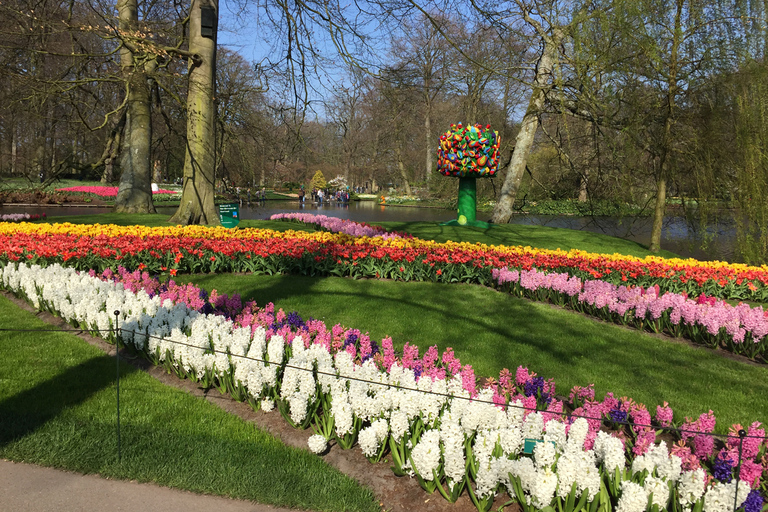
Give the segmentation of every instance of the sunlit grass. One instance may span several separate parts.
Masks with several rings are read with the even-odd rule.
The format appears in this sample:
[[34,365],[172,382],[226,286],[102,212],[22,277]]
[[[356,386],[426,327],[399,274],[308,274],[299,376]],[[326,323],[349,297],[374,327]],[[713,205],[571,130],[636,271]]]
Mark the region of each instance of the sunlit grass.
[[521,299],[482,286],[287,276],[219,275],[181,276],[184,281],[190,280],[209,290],[241,294],[245,300],[255,300],[260,306],[272,301],[287,312],[296,311],[303,317],[320,319],[330,326],[338,323],[367,332],[377,341],[390,335],[399,349],[407,342],[418,345],[422,352],[434,344],[441,350],[451,346],[464,364],[471,364],[479,376],[495,376],[504,368],[514,370],[521,365],[557,382],[559,393],[567,396],[571,386],[594,383],[599,397],[611,390],[616,396],[627,396],[646,404],[654,413],[656,406],[667,400],[675,411],[677,422],[713,409],[718,419],[718,431],[724,434],[732,423],[749,424],[756,420],[768,422],[768,368],[734,360],[726,353],[691,346],[679,340],[652,336],[636,330],[608,324],[574,312]]
[[[180,390],[163,385],[153,378],[127,364],[121,364],[120,400],[122,457],[119,463],[116,430],[116,361],[73,335],[56,333],[2,332],[0,336],[0,458],[23,461],[85,473],[97,473],[104,477],[151,482],[201,493],[222,495],[285,507],[315,510],[378,510],[372,493],[307,451],[290,448],[248,423]],[[0,296],[0,329],[45,329],[50,327]]]

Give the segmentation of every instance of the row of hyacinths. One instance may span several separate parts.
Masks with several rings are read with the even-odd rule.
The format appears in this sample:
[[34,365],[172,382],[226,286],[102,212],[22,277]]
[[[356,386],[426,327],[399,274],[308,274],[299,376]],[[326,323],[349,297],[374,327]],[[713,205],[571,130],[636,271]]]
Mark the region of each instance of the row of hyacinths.
[[[591,387],[573,389],[567,402],[576,409],[566,415],[566,402],[555,397],[555,384],[519,367],[515,375],[506,370],[479,390],[472,366],[460,364],[449,348],[441,357],[433,346],[420,358],[416,347],[407,345],[399,358],[389,337],[378,344],[357,330],[337,326],[329,330],[322,322],[247,303],[243,308],[238,297],[204,293],[193,285],[163,284],[142,272],[79,273],[72,268],[6,263],[2,269],[2,286],[30,301],[36,308],[52,311],[78,327],[102,334],[110,332],[119,321],[121,342],[183,377],[194,379],[206,387],[215,387],[266,412],[277,408],[295,427],[315,429],[308,448],[322,454],[331,441],[344,449],[357,445],[373,463],[390,454],[397,475],[411,475],[429,492],[437,491],[451,502],[466,490],[479,511],[489,510],[497,494],[505,492],[527,512],[556,508],[558,512],[615,510],[626,512],[670,510],[762,512],[765,499],[763,476],[766,447],[765,431],[757,421],[741,434],[731,434],[720,449],[715,447],[715,419],[711,411],[682,425],[682,442],[668,447],[665,441],[655,442],[659,432],[673,432],[671,407],[658,405],[654,419],[644,405],[608,394],[598,402]],[[602,427],[610,425],[632,425],[608,433]],[[530,456],[526,455],[526,444],[533,444]]]
[[600,280],[584,280],[566,273],[543,272],[534,268],[530,270],[512,270],[505,268],[492,270],[492,276],[500,289],[522,297],[556,304],[615,323],[634,327],[656,333],[664,333],[677,337],[683,337],[714,349],[719,347],[755,359],[759,357],[766,361],[768,326],[768,313],[761,306],[753,307],[744,302],[734,306],[726,301],[703,294],[693,299],[684,294],[668,292],[661,293],[658,286],[646,288],[635,286],[616,285]]
[[354,221],[321,215],[293,212],[295,213],[287,213],[273,214],[269,220],[282,220],[313,225],[325,230],[336,233],[342,233],[354,236],[379,237],[386,239],[391,238],[412,238],[412,235],[406,233],[390,232],[382,227]]

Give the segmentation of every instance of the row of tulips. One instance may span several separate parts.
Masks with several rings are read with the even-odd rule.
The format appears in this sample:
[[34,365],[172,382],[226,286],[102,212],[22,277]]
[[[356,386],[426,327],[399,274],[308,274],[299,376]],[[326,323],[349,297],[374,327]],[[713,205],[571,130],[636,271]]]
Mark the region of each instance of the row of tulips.
[[[736,507],[747,512],[762,512],[767,490],[762,481],[767,440],[759,422],[750,426],[747,433],[732,434],[718,451],[712,434],[716,421],[711,411],[683,424],[681,442],[670,449],[664,441],[656,443],[657,434],[671,429],[673,413],[667,404],[657,407],[654,419],[645,406],[626,398],[618,399],[609,394],[601,401],[595,400],[593,387],[574,388],[567,402],[556,397],[554,384],[520,367],[514,375],[506,370],[479,390],[471,367],[461,364],[448,349],[441,357],[433,346],[420,358],[416,347],[406,345],[402,356],[395,355],[390,338],[382,341],[380,346],[358,331],[336,326],[330,330],[317,321],[303,321],[297,314],[239,304],[239,298],[204,293],[190,285],[163,284],[141,272],[80,273],[70,268],[9,263],[2,267],[2,286],[24,297],[40,309],[52,311],[81,328],[103,333],[113,327],[112,310],[119,310],[122,342],[181,376],[198,380],[204,387],[215,387],[266,411],[277,407],[294,426],[316,430],[308,442],[311,449],[322,454],[331,439],[344,449],[357,445],[373,463],[390,454],[397,474],[413,476],[429,492],[438,491],[446,500],[455,501],[465,490],[481,512],[489,509],[497,492],[505,492],[527,512],[538,510],[639,512],[646,510],[725,512]],[[607,434],[609,426],[623,428]],[[219,314],[204,314],[206,307]]]
[[564,273],[546,273],[535,269],[527,270],[493,269],[492,274],[500,289],[508,291],[514,295],[564,306],[611,322],[657,333],[663,332],[674,337],[684,337],[714,349],[719,347],[755,359],[768,360],[768,313],[760,306],[756,308],[742,302],[737,307],[717,298],[700,295],[694,300],[685,295],[670,292],[660,293],[659,287],[618,286],[601,280],[584,281]]
[[[618,285],[605,280],[580,278],[569,273],[543,272],[535,268],[516,270],[492,267],[503,260],[483,253],[473,255],[470,244],[442,244],[397,238],[362,237],[328,232],[307,233],[260,230],[218,230],[200,227],[151,229],[132,233],[118,226],[26,225],[15,231],[0,224],[0,250],[7,259],[47,264],[61,262],[81,270],[115,268],[120,264],[133,269],[146,269],[154,273],[245,272],[260,274],[278,274],[331,275],[448,282],[475,282],[490,286],[513,287],[516,294],[552,302],[622,324],[688,338],[714,348],[718,346],[753,359],[768,360],[768,318],[762,307],[734,306],[700,292],[691,299],[686,294],[667,291],[660,285],[649,287]],[[252,238],[242,238],[242,232],[251,234]],[[508,279],[515,274],[514,286]]]
[[696,296],[703,294],[720,298],[768,302],[768,266],[754,267],[738,264],[648,257],[644,259],[622,255],[594,254],[576,250],[564,251],[450,242],[440,243],[415,239],[354,236],[342,233],[279,231],[255,229],[230,230],[197,226],[152,228],[137,226],[0,223],[0,257],[6,260],[26,259],[35,262],[68,262],[83,269],[104,268],[117,260],[126,267],[136,268],[141,264],[158,273],[163,266],[182,272],[220,272],[289,273],[320,275],[341,275],[359,278],[379,278],[491,284],[491,268],[537,269],[565,273],[583,279],[600,279],[611,283],[646,287],[658,285],[662,292],[668,291]]

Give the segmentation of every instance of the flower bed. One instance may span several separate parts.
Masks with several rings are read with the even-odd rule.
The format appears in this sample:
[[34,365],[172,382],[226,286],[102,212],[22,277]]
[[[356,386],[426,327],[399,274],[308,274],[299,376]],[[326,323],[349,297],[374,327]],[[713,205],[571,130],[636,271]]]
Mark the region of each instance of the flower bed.
[[345,219],[341,219],[334,217],[330,217],[323,215],[316,215],[304,213],[281,213],[270,216],[270,220],[280,220],[293,221],[317,226],[325,230],[335,233],[343,233],[354,236],[379,237],[386,238],[414,238],[410,234],[394,232],[389,232],[384,228],[377,226],[372,226],[365,223],[360,223]]
[[6,214],[0,215],[0,222],[21,222],[34,221],[46,218],[46,214],[32,214],[24,213],[22,214]]
[[[120,188],[112,186],[72,186],[74,187],[60,188],[55,190],[58,192],[66,192],[87,193],[96,195],[102,197],[116,197]],[[160,189],[152,192],[154,194],[177,194],[178,192],[171,190]]]
[[57,224],[0,224],[0,257],[8,261],[24,260],[34,263],[65,263],[81,270],[116,268],[118,264],[133,269],[146,269],[154,273],[246,272],[260,274],[328,275],[406,280],[477,283],[489,286],[504,285],[509,262],[520,265],[522,274],[517,273],[516,292],[536,300],[546,300],[623,324],[686,337],[714,348],[719,346],[754,359],[767,360],[766,317],[762,307],[753,308],[744,304],[735,307],[707,295],[704,286],[693,295],[711,307],[692,307],[686,293],[663,291],[670,281],[660,278],[658,284],[648,288],[619,286],[604,280],[580,278],[567,273],[544,273],[530,266],[537,252],[529,248],[488,247],[480,244],[438,243],[412,239],[357,236],[342,233],[278,231],[253,229],[233,230],[195,226],[158,228]]
[[564,306],[615,323],[634,327],[656,333],[662,332],[677,337],[684,337],[712,348],[722,348],[753,359],[760,358],[765,361],[768,354],[768,313],[761,307],[752,307],[744,303],[734,306],[722,300],[702,294],[695,301],[685,295],[668,292],[661,294],[658,287],[619,286],[599,280],[583,281],[564,273],[544,273],[535,269],[527,270],[493,269],[492,275],[502,289],[515,295]]
[[[270,259],[264,271],[295,272],[356,277],[473,282],[486,285],[491,283],[490,269],[504,267],[564,272],[582,279],[600,279],[612,283],[647,287],[658,285],[661,292],[686,293],[690,296],[706,295],[726,299],[768,301],[768,266],[755,267],[746,265],[650,257],[642,259],[630,256],[594,254],[576,250],[565,251],[451,242],[439,243],[425,240],[357,236],[338,234],[250,229],[230,230],[197,226],[148,228],[140,226],[75,226],[68,224],[41,225],[37,224],[0,225],[0,256],[10,259],[43,257],[54,259],[56,254],[44,248],[53,241],[70,258],[87,255],[77,248],[91,247],[109,257],[128,258],[156,270],[181,254],[183,258],[176,264],[179,271],[197,272],[226,271],[260,271],[259,265],[252,262],[255,257]],[[223,256],[229,261],[200,262],[218,255]]]
[[[654,417],[643,404],[608,394],[598,402],[591,387],[573,389],[567,400],[556,397],[555,384],[519,367],[514,375],[506,370],[480,390],[471,367],[460,363],[449,348],[441,356],[433,346],[420,357],[417,348],[407,345],[402,355],[395,354],[390,339],[381,340],[381,346],[359,331],[338,326],[329,329],[317,320],[304,321],[297,314],[240,304],[239,298],[203,293],[192,285],[162,284],[143,272],[78,273],[70,268],[9,263],[2,268],[2,286],[29,299],[35,307],[55,312],[78,327],[103,333],[112,327],[114,309],[120,311],[121,341],[178,375],[197,380],[205,387],[215,387],[266,411],[276,407],[294,426],[316,430],[309,443],[314,451],[323,452],[331,439],[344,449],[356,445],[374,462],[391,455],[396,473],[413,475],[428,492],[437,491],[450,502],[466,491],[479,510],[489,510],[496,492],[507,492],[527,512],[551,508],[562,511],[615,509],[624,512],[659,510],[732,511],[734,503],[746,512],[760,512],[766,496],[761,482],[766,444],[765,431],[758,422],[745,429],[736,424],[722,447],[715,445],[715,419],[711,411],[685,423],[681,431],[672,430],[672,412],[668,405],[657,406]],[[681,442],[669,448],[664,440],[655,445],[657,434],[679,434]]]

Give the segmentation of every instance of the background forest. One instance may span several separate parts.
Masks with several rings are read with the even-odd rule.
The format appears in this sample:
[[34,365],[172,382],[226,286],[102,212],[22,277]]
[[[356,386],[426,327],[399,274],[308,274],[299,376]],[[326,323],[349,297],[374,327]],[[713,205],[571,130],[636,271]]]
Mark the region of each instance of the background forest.
[[[737,0],[713,3],[684,0],[514,0],[507,2],[394,0],[336,3],[326,0],[189,1],[17,0],[0,3],[0,175],[47,184],[63,177],[120,183],[117,211],[152,211],[150,181],[172,182],[201,173],[215,186],[276,188],[308,183],[319,169],[327,179],[342,175],[349,186],[429,198],[455,199],[456,181],[436,173],[435,153],[440,135],[454,122],[490,124],[501,135],[500,168],[496,178],[478,181],[478,197],[493,207],[493,222],[507,222],[516,209],[552,198],[582,203],[587,214],[600,205],[654,216],[650,250],[660,249],[661,220],[671,207],[706,223],[725,215],[735,223],[738,259],[752,263],[768,262],[768,136],[766,66],[768,2]],[[238,50],[237,44],[249,38],[264,51],[255,57]],[[216,86],[206,90],[194,75],[209,66]],[[180,223],[203,222],[207,216],[187,212]],[[209,128],[203,129],[207,100],[215,111]],[[210,160],[198,156],[192,148],[200,139]]]

